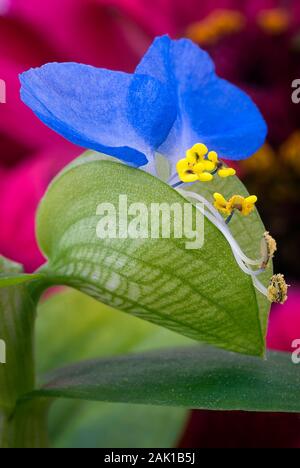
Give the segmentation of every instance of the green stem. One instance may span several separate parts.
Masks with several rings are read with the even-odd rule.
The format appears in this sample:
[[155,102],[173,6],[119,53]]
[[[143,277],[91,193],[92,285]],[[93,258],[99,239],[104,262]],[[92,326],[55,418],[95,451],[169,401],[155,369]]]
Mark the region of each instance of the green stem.
[[[0,288],[0,338],[2,346],[2,359],[5,363],[0,363],[0,447],[21,448],[40,444],[44,446],[47,438],[46,433],[44,404],[37,402],[28,402],[21,405],[17,403],[24,395],[34,390],[35,386],[34,341],[34,328],[36,313],[36,305],[33,301],[26,285],[21,285]],[[22,270],[19,265],[0,257],[0,273],[20,273]]]
[[47,418],[48,414],[49,401],[35,400],[17,405],[13,414],[9,414],[5,412],[0,413],[0,448],[48,448]]

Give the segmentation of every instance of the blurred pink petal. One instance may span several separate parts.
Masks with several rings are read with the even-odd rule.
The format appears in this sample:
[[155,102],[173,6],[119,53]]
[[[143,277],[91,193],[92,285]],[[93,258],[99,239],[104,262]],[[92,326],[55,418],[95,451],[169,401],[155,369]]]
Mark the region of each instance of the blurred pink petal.
[[[12,141],[19,142],[19,146],[24,146],[24,152],[33,151],[38,148],[60,142],[62,138],[58,136],[39,121],[27,107],[20,101],[19,95],[20,83],[19,85],[18,74],[26,67],[13,63],[9,63],[7,59],[4,63],[1,56],[0,61],[1,76],[7,84],[7,103],[2,105],[0,116],[0,134],[5,135],[3,137]],[[0,147],[1,151],[0,159],[10,160],[10,156],[9,152],[4,154],[1,141]],[[10,150],[14,151],[13,143]]]
[[30,25],[51,44],[52,48],[67,60],[76,59],[97,66],[110,68],[133,69],[139,57],[144,51],[148,45],[150,40],[130,15],[131,2],[112,0],[56,0],[40,2],[39,0],[32,0],[24,2],[23,0],[11,0],[11,14],[25,21]]
[[[18,76],[25,69],[31,66],[36,66],[42,64],[47,57],[52,58],[53,56],[49,48],[44,44],[39,41],[40,47],[36,47],[39,38],[28,28],[18,21],[5,17],[0,17],[0,41],[1,45],[0,62],[1,78],[6,82],[6,94],[7,100],[6,104],[1,105],[0,120],[1,149],[0,160],[8,160],[13,157],[7,151],[3,151],[2,143],[8,140],[11,142],[16,142],[20,149],[24,146],[25,153],[39,147],[44,142],[59,140],[55,135],[42,125],[38,121],[20,100],[19,93],[20,86]],[[11,151],[14,152],[14,146],[11,144]]]
[[276,305],[273,309],[270,321],[268,337],[268,346],[270,349],[282,351],[293,352],[292,343],[295,340],[300,339],[300,287],[293,287],[290,288],[288,301],[282,306]]
[[294,414],[249,413],[245,412],[225,412],[193,411],[188,428],[180,444],[180,448],[300,448],[300,415]]
[[41,151],[35,155],[35,157],[25,162],[18,167],[7,171],[0,170],[0,197],[1,201],[0,210],[1,227],[0,234],[0,253],[5,256],[21,263],[25,265],[26,271],[30,272],[35,270],[43,261],[42,256],[38,249],[35,237],[34,226],[35,213],[39,202],[50,182],[57,173],[76,156],[80,154],[82,150],[78,149],[74,154],[74,147],[67,142],[60,145]]

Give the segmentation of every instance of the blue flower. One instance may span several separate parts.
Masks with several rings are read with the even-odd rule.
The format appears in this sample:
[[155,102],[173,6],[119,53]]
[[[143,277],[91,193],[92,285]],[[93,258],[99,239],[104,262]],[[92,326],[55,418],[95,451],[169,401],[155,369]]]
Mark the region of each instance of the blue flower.
[[253,154],[265,141],[267,129],[264,121],[258,109],[248,96],[237,88],[216,75],[214,65],[208,54],[190,41],[185,39],[173,41],[167,35],[156,39],[133,74],[111,71],[74,63],[51,63],[38,68],[29,70],[21,75],[21,98],[45,124],[75,144],[114,156],[135,167],[140,167],[153,162],[155,152],[159,152],[168,158],[174,167],[179,159],[196,143],[200,142],[218,153],[220,157],[235,160],[243,159]]

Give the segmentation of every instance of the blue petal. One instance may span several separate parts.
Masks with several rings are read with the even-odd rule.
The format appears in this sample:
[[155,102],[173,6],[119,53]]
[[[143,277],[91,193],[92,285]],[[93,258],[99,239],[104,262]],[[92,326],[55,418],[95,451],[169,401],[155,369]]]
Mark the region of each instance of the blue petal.
[[176,117],[176,107],[169,94],[168,87],[152,77],[135,74],[131,75],[119,72],[110,71],[73,63],[52,63],[36,69],[32,69],[21,75],[21,98],[45,124],[72,142],[80,146],[109,154],[136,166],[141,166],[147,163],[147,159],[162,143],[166,139]]
[[266,124],[258,109],[250,98],[242,91],[216,75],[214,65],[208,54],[190,41],[185,39],[177,41],[171,41],[166,35],[155,41],[137,68],[136,73],[150,75],[170,87],[170,92],[177,101],[178,115],[169,136],[159,151],[175,161],[179,155],[183,156],[186,150],[198,142],[205,143],[210,149],[218,152],[220,157],[234,160],[245,159],[257,151],[265,141],[267,130]]

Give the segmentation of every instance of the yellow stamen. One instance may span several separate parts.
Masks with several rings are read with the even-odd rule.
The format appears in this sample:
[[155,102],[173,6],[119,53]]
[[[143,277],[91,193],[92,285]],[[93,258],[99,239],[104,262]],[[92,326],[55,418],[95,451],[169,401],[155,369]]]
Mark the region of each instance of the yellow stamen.
[[200,44],[210,45],[215,43],[224,37],[240,32],[245,27],[246,19],[244,15],[237,11],[226,9],[213,10],[214,11],[201,21],[191,24],[187,31],[187,37]]
[[198,174],[200,174],[206,170],[206,168],[205,161],[203,161],[198,163],[193,166],[193,171]]
[[216,164],[217,164],[219,160],[218,159],[218,154],[214,151],[210,151],[208,154],[208,159],[212,162]]
[[177,171],[182,182],[188,183],[197,181],[198,177],[196,173],[194,172],[192,167],[187,160],[188,159],[183,159],[177,162]]
[[236,175],[236,171],[232,168],[223,168],[218,171],[218,175],[222,178],[226,178],[231,176],[235,176]]
[[291,18],[289,13],[286,9],[282,8],[276,8],[272,9],[264,10],[259,13],[257,19],[258,25],[267,33],[273,35],[279,35],[287,31],[290,25]]
[[241,213],[243,216],[247,216],[251,214],[255,209],[255,204],[257,203],[258,199],[256,196],[250,196],[245,199],[243,204],[242,207]]
[[245,203],[245,198],[241,196],[237,195],[232,196],[228,202],[228,207],[231,214],[235,209],[241,212],[242,212],[243,206],[244,201]]
[[209,151],[206,145],[202,143],[198,143],[186,151],[186,158],[179,161],[177,165],[177,171],[182,182],[193,182],[197,180],[204,182],[212,181],[215,173],[218,169],[218,174],[223,178],[235,175],[236,171],[233,169],[225,167],[222,161],[219,160],[218,155],[215,151]]
[[211,174],[207,172],[204,172],[198,175],[198,180],[202,182],[209,182],[213,180],[213,178],[212,174]]
[[186,171],[185,173],[180,174],[180,178],[182,182],[187,183],[191,183],[195,182],[199,180],[199,176],[197,174],[190,172]]
[[190,167],[190,166],[187,160],[186,159],[182,159],[178,161],[177,166],[177,172],[179,173],[187,171]]
[[190,164],[196,164],[201,161],[204,161],[205,157],[206,156],[208,152],[208,148],[203,144],[200,143],[195,145],[191,148],[187,150],[186,154],[186,158]]
[[214,197],[216,201],[217,202],[225,206],[227,203],[227,201],[224,196],[218,193],[216,193],[215,192]]
[[204,168],[205,171],[212,172],[216,169],[216,164],[211,161],[207,160],[203,162]]
[[287,301],[288,297],[288,286],[283,275],[281,274],[277,274],[272,277],[268,290],[268,298],[272,303],[276,303],[283,304]]
[[231,213],[228,207],[228,203],[226,199],[221,194],[217,193],[215,193],[214,196],[215,201],[214,205],[216,209],[226,215],[230,215]]
[[255,208],[255,204],[258,200],[256,196],[250,196],[246,198],[239,195],[235,195],[228,201],[219,193],[214,194],[215,202],[215,207],[221,212],[225,214],[230,216],[235,210],[239,211],[243,216],[247,216],[253,212]]

